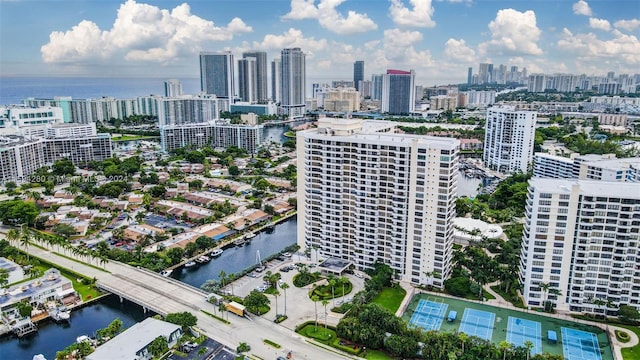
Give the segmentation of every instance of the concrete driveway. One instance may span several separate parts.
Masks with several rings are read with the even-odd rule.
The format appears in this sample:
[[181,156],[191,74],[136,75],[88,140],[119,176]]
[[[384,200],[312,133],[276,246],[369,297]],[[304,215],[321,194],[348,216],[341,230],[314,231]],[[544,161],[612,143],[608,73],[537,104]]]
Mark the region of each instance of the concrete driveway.
[[[319,322],[325,323],[325,310],[320,300],[315,305],[309,296],[309,292],[313,289],[314,283],[301,288],[294,287],[292,279],[298,272],[297,268],[286,273],[279,271],[282,267],[300,262],[307,264],[316,263],[309,261],[298,261],[296,256],[283,261],[275,260],[265,265],[266,269],[256,277],[246,276],[233,282],[224,289],[229,292],[241,297],[245,297],[253,290],[264,283],[263,277],[268,271],[281,273],[281,280],[287,283],[289,287],[286,291],[286,313],[288,319],[278,324],[290,330],[307,321],[314,321],[317,312]],[[364,279],[350,274],[344,274],[353,284],[352,291],[344,296],[337,297],[329,302],[326,307],[326,321],[328,325],[333,326],[337,325],[343,314],[331,312],[331,308],[348,299],[352,299],[354,294],[364,289]],[[280,294],[277,299],[277,311],[275,295],[265,294],[271,301],[271,308],[269,312],[261,316],[264,320],[274,321],[277,314],[285,314],[285,291],[278,287]],[[341,294],[341,287],[335,287],[336,295]],[[326,280],[322,279],[315,284],[321,285],[325,284]]]

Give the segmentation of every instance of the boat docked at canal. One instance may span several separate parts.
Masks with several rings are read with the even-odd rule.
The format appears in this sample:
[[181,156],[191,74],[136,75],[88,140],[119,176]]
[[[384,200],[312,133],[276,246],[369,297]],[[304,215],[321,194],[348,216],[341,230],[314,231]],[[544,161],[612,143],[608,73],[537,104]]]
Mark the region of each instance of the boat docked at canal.
[[223,249],[217,249],[213,250],[210,254],[211,257],[217,257],[221,255],[224,251]]
[[195,262],[199,264],[201,264],[209,262],[211,260],[208,256],[204,255],[201,255],[201,256],[195,259]]
[[56,307],[48,312],[52,320],[56,322],[68,322],[70,319],[70,310],[67,309],[64,305]]
[[171,269],[165,269],[160,272],[160,275],[164,277],[168,277],[172,274],[173,270]]
[[186,268],[193,268],[198,264],[194,261],[190,261],[188,262],[183,266]]
[[241,246],[245,245],[246,240],[244,239],[246,238],[243,237],[239,238],[234,241],[234,245],[237,246]]

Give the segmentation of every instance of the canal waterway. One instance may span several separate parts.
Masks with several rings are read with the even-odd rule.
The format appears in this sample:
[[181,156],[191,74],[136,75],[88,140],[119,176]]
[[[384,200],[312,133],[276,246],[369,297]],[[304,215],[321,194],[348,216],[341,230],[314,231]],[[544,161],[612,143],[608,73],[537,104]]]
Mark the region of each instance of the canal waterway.
[[117,296],[110,295],[85,307],[72,312],[70,322],[57,324],[53,321],[47,320],[38,324],[38,331],[19,339],[13,335],[8,335],[0,338],[0,359],[23,360],[31,360],[35,354],[43,354],[47,360],[54,360],[56,352],[62,350],[76,341],[77,337],[83,335],[94,337],[96,331],[109,325],[115,318],[119,318],[123,323],[123,328],[129,327],[149,316],[154,316],[152,312],[145,313],[140,306],[125,300],[121,303]]
[[247,245],[227,248],[221,256],[214,258],[209,262],[189,269],[183,268],[176,269],[171,276],[192,286],[199,287],[206,281],[210,279],[218,280],[221,270],[227,274],[238,273],[247,268],[257,264],[258,256],[262,260],[269,256],[279,252],[288,246],[295,244],[297,241],[297,219],[295,216],[290,219],[276,225],[271,229],[265,230],[259,233]]

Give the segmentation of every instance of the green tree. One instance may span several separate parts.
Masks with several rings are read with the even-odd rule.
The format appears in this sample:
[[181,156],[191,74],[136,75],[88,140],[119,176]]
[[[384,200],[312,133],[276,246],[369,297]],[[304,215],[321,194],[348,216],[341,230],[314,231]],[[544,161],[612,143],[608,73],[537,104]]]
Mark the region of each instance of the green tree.
[[53,233],[66,239],[76,234],[76,230],[73,226],[63,223],[57,223],[52,227],[52,231]]
[[29,304],[28,300],[23,300],[16,305],[18,312],[21,317],[28,317],[30,316],[33,309],[33,307]]
[[187,331],[189,327],[197,325],[197,319],[194,315],[189,312],[181,312],[179,313],[171,313],[166,315],[165,321],[178,325],[182,326],[184,331]]
[[240,171],[237,165],[231,165],[228,169],[229,175],[230,175],[234,177],[240,175]]
[[170,261],[172,265],[179,263],[184,255],[184,249],[183,249],[179,247],[174,247],[176,248],[171,248],[167,250],[165,254]]
[[149,344],[148,349],[151,354],[155,357],[157,358],[164,354],[169,350],[168,345],[167,339],[163,336],[162,335],[157,337]]
[[22,224],[33,225],[40,211],[36,207],[33,202],[26,202],[22,200],[10,200],[6,201],[0,202],[0,221],[6,224],[17,225]]
[[244,305],[246,306],[247,310],[257,315],[261,315],[261,308],[268,307],[269,303],[269,299],[263,293],[253,290],[244,298]]
[[283,282],[280,286],[284,293],[284,313],[285,317],[287,313],[287,292],[286,290],[291,287],[285,282]]
[[71,160],[69,159],[63,159],[59,160],[56,160],[53,165],[52,168],[52,174],[59,176],[70,175],[74,175],[76,170],[75,166]]
[[5,268],[0,268],[0,286],[1,288],[5,288],[8,285],[9,281],[9,270]]
[[639,319],[640,318],[640,314],[637,309],[631,306],[627,305],[621,305],[618,311],[618,315],[622,321],[635,321]]
[[319,301],[319,297],[317,295],[313,295],[311,298],[311,299],[314,303],[315,317],[315,330],[317,333],[318,320],[317,303]]

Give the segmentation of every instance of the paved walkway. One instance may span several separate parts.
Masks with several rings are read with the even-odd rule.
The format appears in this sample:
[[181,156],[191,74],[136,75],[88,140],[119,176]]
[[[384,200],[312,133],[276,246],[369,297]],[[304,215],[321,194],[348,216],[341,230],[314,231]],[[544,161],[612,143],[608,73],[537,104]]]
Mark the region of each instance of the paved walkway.
[[[293,351],[294,359],[354,359],[354,357],[297,335],[291,329],[275,324],[268,319],[253,316],[249,319],[238,317],[232,314],[225,314],[231,324],[226,324],[205,314],[201,310],[214,314],[218,312],[216,306],[207,302],[203,292],[179,281],[163,277],[155,273],[112,261],[104,265],[108,273],[84,264],[86,259],[75,261],[65,258],[50,250],[44,250],[34,246],[29,246],[28,253],[90,277],[95,277],[99,284],[125,293],[127,298],[135,302],[147,304],[147,308],[160,313],[169,313],[187,311],[198,317],[198,327],[203,333],[234,350],[240,342],[245,342],[251,346],[250,354],[265,359],[285,356],[289,350]],[[277,350],[264,343],[265,338],[279,344],[283,347]],[[290,297],[289,306],[295,307],[297,302]],[[302,308],[308,308],[308,304],[301,303]],[[0,234],[0,238],[4,238],[4,234]]]

